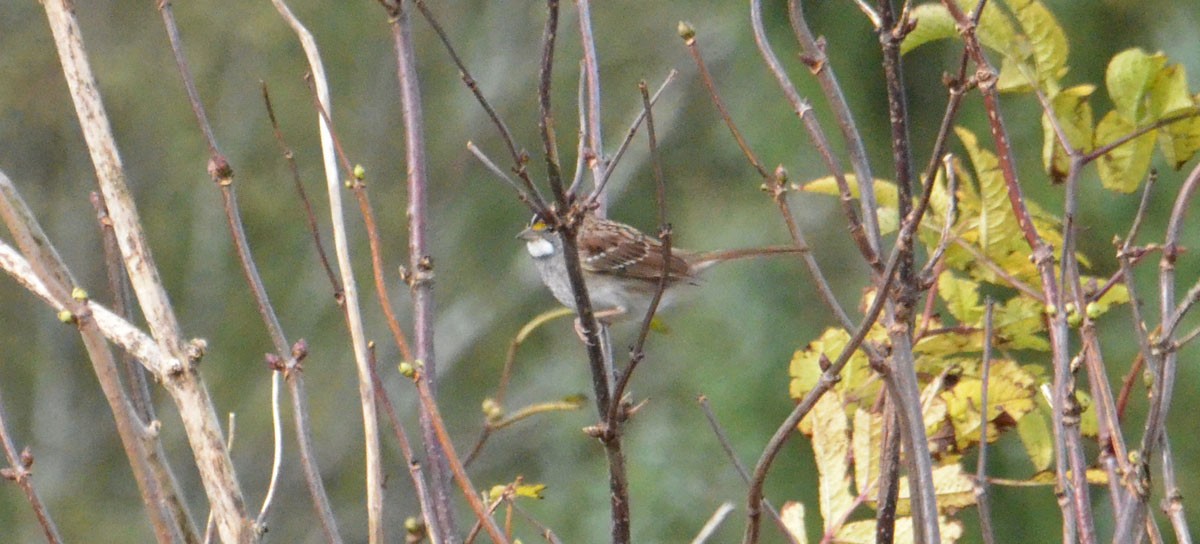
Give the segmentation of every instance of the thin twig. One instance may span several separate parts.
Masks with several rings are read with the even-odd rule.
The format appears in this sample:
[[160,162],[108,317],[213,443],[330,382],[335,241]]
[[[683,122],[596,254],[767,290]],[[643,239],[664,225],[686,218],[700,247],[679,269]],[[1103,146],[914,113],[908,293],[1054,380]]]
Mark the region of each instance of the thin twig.
[[659,226],[658,238],[663,248],[663,262],[656,288],[642,322],[637,338],[630,352],[630,360],[620,378],[612,395],[605,420],[607,433],[618,433],[620,423],[618,410],[622,402],[622,397],[635,369],[644,358],[644,346],[651,324],[663,295],[671,278],[670,266],[672,261],[672,245],[671,226],[667,218],[667,210],[665,181],[658,155],[658,149],[651,103],[646,83],[643,81],[639,83],[639,90],[642,96],[652,168],[656,184],[656,200],[658,212]]
[[285,140],[274,112],[265,81],[261,86],[265,105],[275,138],[286,161],[298,196],[304,208],[306,221],[310,233],[314,240],[314,245],[323,269],[334,288],[335,299],[340,301],[344,295],[340,282],[329,261],[320,233],[316,217],[300,176],[298,167],[292,150]]
[[734,507],[733,503],[728,501],[721,504],[704,525],[690,544],[704,544],[717,530]]
[[[341,281],[343,310],[350,334],[356,367],[360,407],[364,429],[364,446],[366,462],[366,501],[368,517],[368,541],[377,544],[384,542],[383,499],[383,474],[379,440],[378,417],[376,411],[375,390],[370,378],[368,356],[356,280],[352,268],[341,196],[341,188],[330,129],[323,116],[317,114],[323,162],[337,264]],[[306,56],[320,102],[326,112],[330,112],[330,95],[323,62],[312,34],[292,13],[284,0],[272,0],[275,8],[296,34]]]
[[899,427],[900,426],[899,415],[892,397],[886,388],[882,388],[880,393],[883,402],[882,425],[880,443],[879,475],[876,479],[877,494],[876,525],[875,532],[877,544],[890,544],[894,542],[899,493],[901,454]]
[[[414,3],[424,18],[440,39],[458,70],[464,83],[473,94],[498,130],[514,162],[514,170],[525,185],[525,189],[539,211],[547,209],[545,200],[535,186],[529,176],[526,167],[528,158],[523,150],[518,150],[511,132],[485,97],[467,68],[453,47],[447,34],[429,9],[424,0],[415,0]],[[390,0],[379,0],[387,7]]]
[[3,448],[8,467],[0,470],[0,478],[11,480],[21,488],[42,530],[47,542],[54,544],[61,544],[63,540],[48,510],[38,494],[33,484],[31,468],[34,462],[34,457],[28,447],[18,453],[11,436],[3,407],[4,402],[0,401],[0,447]]
[[445,457],[455,481],[459,486],[464,496],[478,519],[495,543],[502,544],[507,542],[475,491],[454,449],[427,381],[428,376],[423,369],[415,369],[412,377],[421,403],[430,415],[430,421],[439,442],[445,449]]
[[[706,396],[700,395],[697,401],[719,444],[744,484],[749,485],[751,476],[745,465],[734,449],[727,435],[717,419]],[[784,522],[779,512],[765,497],[762,502],[764,508],[771,517],[785,537],[793,544],[799,544],[797,538],[792,533]]]
[[[278,376],[282,375],[288,386],[300,460],[315,513],[320,521],[323,533],[327,542],[336,543],[342,541],[318,467],[312,436],[311,420],[308,414],[308,399],[300,362],[297,357],[307,352],[306,342],[302,339],[290,347],[290,356],[279,361],[272,380],[273,398],[277,395]],[[318,256],[332,288],[335,300],[343,301],[343,292],[340,281],[331,267],[322,244],[315,216],[299,175],[292,151],[287,144],[274,113],[267,88],[263,83],[263,95],[275,138],[281,149],[290,169],[296,190],[304,206],[306,219]]]
[[607,207],[606,194],[601,187],[601,181],[608,169],[608,162],[604,155],[601,118],[601,90],[598,59],[592,27],[590,0],[575,0],[578,13],[581,46],[583,53],[582,66],[586,100],[585,106],[587,121],[585,135],[587,146],[592,154],[589,161],[595,189],[593,193],[599,217],[604,217]]
[[[762,23],[761,2],[757,0],[751,2],[751,22],[756,44],[762,57],[784,93],[793,110],[800,119],[823,162],[838,186],[840,203],[848,224],[850,235],[872,271],[878,273],[882,265],[879,260],[879,238],[877,225],[872,230],[866,229],[854,207],[850,187],[840,161],[835,158],[827,138],[808,101],[800,97],[770,46]],[[860,194],[863,208],[867,209],[869,202],[868,222],[875,222],[874,179],[859,180],[860,189],[867,191]]]
[[490,401],[498,408],[503,406],[516,357],[517,351],[529,335],[538,328],[554,319],[574,315],[574,311],[568,308],[562,307],[540,314],[529,321],[518,331],[509,345],[503,367],[498,381],[497,392],[494,398],[485,400],[485,423],[475,444],[463,462],[465,467],[469,467],[479,455],[494,429],[493,425],[490,421],[486,404]]
[[[854,333],[836,360],[825,369],[817,383],[803,398],[779,427],[766,446],[755,468],[748,495],[748,523],[742,544],[753,544],[758,538],[760,513],[758,506],[762,499],[763,487],[767,473],[775,458],[800,421],[813,407],[822,395],[830,389],[840,380],[840,372],[849,360],[852,354],[862,346],[868,333],[876,322],[883,308],[886,296],[876,296]],[[882,276],[883,282],[877,292],[883,294],[890,288],[898,259],[898,252],[894,251]]]
[[680,23],[680,33],[689,52],[692,56],[698,69],[701,79],[709,93],[710,97],[737,144],[753,168],[765,179],[770,176],[769,171],[752,151],[734,122],[727,108],[718,91],[701,53],[695,34],[695,29],[686,23]]
[[1159,267],[1159,298],[1160,320],[1163,332],[1153,347],[1147,363],[1154,378],[1151,384],[1150,403],[1139,450],[1142,455],[1137,493],[1130,494],[1119,516],[1114,539],[1131,539],[1136,528],[1141,527],[1147,515],[1147,504],[1149,497],[1149,461],[1158,454],[1155,449],[1162,446],[1162,438],[1166,432],[1166,420],[1170,409],[1177,372],[1178,354],[1173,345],[1173,338],[1167,329],[1183,306],[1176,308],[1175,293],[1175,263],[1179,250],[1179,244],[1184,218],[1200,185],[1200,164],[1188,174],[1178,193],[1168,222],[1163,251]]
[[[402,114],[407,179],[408,259],[408,283],[412,299],[414,356],[422,365],[428,396],[435,399],[437,373],[434,338],[434,264],[428,240],[429,217],[427,199],[430,184],[426,164],[424,114],[409,15],[402,2],[397,2],[395,10],[389,11],[389,19],[396,55],[399,96]],[[426,455],[429,459],[430,493],[433,499],[433,508],[439,525],[438,540],[453,541],[452,532],[457,525],[450,494],[450,465],[459,463],[457,459],[449,459],[453,451],[447,437],[436,431],[438,412],[429,409],[428,403],[422,402],[420,413],[421,430]]]
[[[646,116],[646,108],[641,108],[626,132],[626,136],[609,162],[599,183],[587,199],[590,203],[599,194],[603,192],[616,169]],[[663,81],[652,96],[650,101],[652,107],[656,104],[659,98],[678,73],[673,69],[668,72]]]
[[[788,6],[789,21],[801,50],[801,59],[813,74],[820,85],[841,132],[860,191],[860,205],[866,236],[870,245],[876,253],[881,251],[882,245],[876,209],[878,204],[874,194],[874,178],[865,150],[865,143],[859,131],[832,66],[824,51],[824,45],[814,38],[798,0],[790,0]],[[768,61],[778,80],[786,77],[786,73],[778,70]],[[875,28],[879,28],[878,15],[872,15]],[[934,156],[940,156],[940,148],[935,145]],[[758,26],[762,25],[752,17],[752,21]],[[762,39],[765,45],[765,33]]]
[[536,204],[531,200],[529,194],[525,192],[524,188],[509,176],[501,169],[480,149],[472,142],[468,140],[467,148],[487,169],[515,190],[519,201],[526,205],[534,214],[538,214],[540,211]]
[[983,350],[981,365],[981,394],[980,398],[981,424],[980,438],[975,481],[975,496],[978,507],[982,534],[986,544],[995,544],[995,530],[993,526],[986,478],[987,470],[987,450],[988,438],[987,433],[990,420],[988,413],[988,404],[989,382],[992,351],[993,319],[994,301],[988,298],[985,304]]

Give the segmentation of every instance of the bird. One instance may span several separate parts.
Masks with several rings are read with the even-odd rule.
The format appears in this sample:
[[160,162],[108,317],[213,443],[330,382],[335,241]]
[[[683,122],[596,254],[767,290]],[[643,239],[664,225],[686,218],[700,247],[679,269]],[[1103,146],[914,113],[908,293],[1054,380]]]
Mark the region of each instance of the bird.
[[[729,261],[775,255],[802,253],[807,249],[788,246],[776,246],[697,252],[671,247],[669,258],[662,242],[624,223],[598,217],[591,211],[584,213],[577,231],[576,242],[583,275],[596,318],[607,324],[632,319],[644,319],[665,271],[667,275],[666,285],[658,309],[663,309],[677,302],[685,287],[699,285],[701,274],[715,265]],[[527,227],[516,238],[523,240],[543,283],[560,303],[572,309],[576,309],[574,293],[570,285],[561,237],[540,215],[535,214]]]

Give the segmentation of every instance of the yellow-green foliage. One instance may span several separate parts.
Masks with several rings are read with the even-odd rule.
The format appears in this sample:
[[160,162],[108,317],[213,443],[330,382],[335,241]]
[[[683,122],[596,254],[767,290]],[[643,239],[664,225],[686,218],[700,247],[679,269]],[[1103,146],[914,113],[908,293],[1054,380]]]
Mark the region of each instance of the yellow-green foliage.
[[[963,453],[1016,428],[1031,463],[1030,481],[1043,481],[1052,460],[1051,409],[1047,402],[1047,318],[1064,311],[1071,326],[1100,317],[1114,305],[1129,302],[1123,285],[1106,286],[1104,279],[1082,276],[1085,309],[1047,306],[1042,297],[1042,280],[1031,258],[1031,247],[1013,209],[1012,195],[990,144],[965,128],[954,129],[963,158],[958,156],[930,184],[930,205],[917,236],[929,256],[948,232],[949,242],[931,287],[935,306],[916,318],[915,349],[929,448],[935,459],[935,477],[944,541],[953,542],[962,532],[952,513],[975,502],[970,481],[958,463]],[[1109,64],[1103,85],[1114,107],[1096,119],[1091,100],[1098,85],[1086,83],[1063,87],[1069,48],[1060,24],[1039,0],[988,2],[976,33],[999,64],[997,90],[1026,94],[1043,105],[1043,165],[1052,181],[1079,174],[1079,168],[1095,159],[1104,188],[1127,193],[1141,185],[1156,147],[1173,167],[1179,168],[1200,149],[1200,121],[1197,97],[1189,92],[1183,67],[1169,62],[1165,56],[1131,48],[1116,55]],[[798,426],[811,437],[820,474],[821,511],[825,529],[844,542],[873,542],[873,521],[840,523],[862,493],[872,505],[882,420],[878,412],[882,381],[862,351],[853,353],[841,373],[841,378]],[[819,383],[823,367],[843,354],[851,332],[831,327],[793,355],[789,367],[791,397],[800,400]],[[911,10],[918,24],[903,44],[904,53],[936,40],[960,36],[953,19],[941,3],[928,3]],[[1062,221],[1032,202],[1024,201],[1039,236],[1062,257]],[[982,361],[985,303],[982,291],[995,298],[987,410],[982,413]],[[889,180],[874,180],[882,230],[888,235],[897,229],[897,187]],[[831,176],[802,185],[806,192],[836,196],[840,190]],[[1094,436],[1096,425],[1087,394],[1078,393],[1084,413],[1081,430]],[[865,341],[887,348],[888,334],[876,323]],[[896,542],[911,542],[910,520],[898,521]],[[846,176],[852,196],[858,198],[857,179]],[[957,191],[950,195],[949,174],[957,179]],[[949,226],[945,224],[952,202],[957,204]],[[977,2],[958,1],[966,12]],[[1075,254],[1080,265],[1089,265],[1085,255]],[[900,515],[907,513],[907,501],[901,500]]]

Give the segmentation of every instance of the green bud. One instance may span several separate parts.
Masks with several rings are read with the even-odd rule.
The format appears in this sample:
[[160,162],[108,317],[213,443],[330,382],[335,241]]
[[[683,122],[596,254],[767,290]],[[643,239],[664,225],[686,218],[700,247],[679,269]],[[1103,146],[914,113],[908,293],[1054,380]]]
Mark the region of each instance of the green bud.
[[695,36],[695,28],[689,23],[684,21],[680,21],[677,26],[677,31],[680,37],[686,42],[690,42],[694,40]]

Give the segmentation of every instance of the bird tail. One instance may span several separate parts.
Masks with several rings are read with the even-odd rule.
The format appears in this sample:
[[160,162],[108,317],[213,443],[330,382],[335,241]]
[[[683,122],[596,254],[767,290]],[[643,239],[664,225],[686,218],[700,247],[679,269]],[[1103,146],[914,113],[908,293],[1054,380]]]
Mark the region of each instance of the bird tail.
[[733,249],[704,252],[694,254],[690,260],[693,270],[698,273],[703,271],[717,264],[728,261],[761,257],[791,254],[799,254],[808,252],[808,248],[800,248],[793,246],[765,246],[767,247]]

